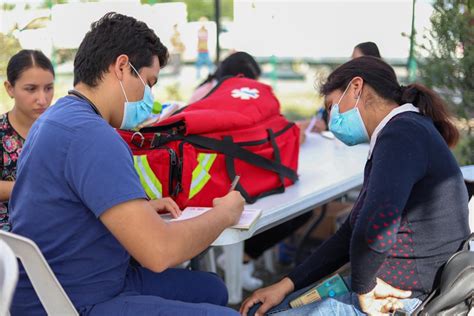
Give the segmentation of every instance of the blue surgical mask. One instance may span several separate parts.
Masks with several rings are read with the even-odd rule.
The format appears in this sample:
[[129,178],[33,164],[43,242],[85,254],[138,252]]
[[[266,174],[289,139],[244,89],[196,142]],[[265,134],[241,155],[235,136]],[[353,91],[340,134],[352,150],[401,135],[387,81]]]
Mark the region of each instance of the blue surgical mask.
[[369,141],[369,137],[357,105],[360,99],[360,94],[353,109],[342,113],[339,112],[339,104],[346,93],[351,83],[350,82],[343,94],[337,103],[332,105],[330,114],[329,129],[337,138],[347,145],[351,146]]
[[126,100],[124,104],[124,114],[120,129],[130,130],[135,128],[147,119],[153,113],[154,105],[154,97],[152,93],[151,89],[144,81],[141,77],[138,72],[133,65],[129,63],[132,68],[138,76],[142,82],[144,86],[144,95],[142,99],[138,101],[130,102],[128,99],[123,86],[122,81],[119,81]]

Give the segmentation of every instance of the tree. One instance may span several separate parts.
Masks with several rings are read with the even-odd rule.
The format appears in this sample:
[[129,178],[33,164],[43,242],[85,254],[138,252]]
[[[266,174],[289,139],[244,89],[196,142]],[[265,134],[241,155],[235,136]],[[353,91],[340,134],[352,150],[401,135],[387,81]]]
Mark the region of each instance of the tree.
[[44,0],[41,5],[40,7],[43,8],[47,8],[51,9],[53,5],[58,4],[63,4],[67,3],[67,0]]
[[431,18],[432,30],[430,34],[428,50],[429,56],[422,62],[421,69],[422,78],[427,85],[436,89],[443,95],[459,118],[465,120],[468,127],[468,134],[472,134],[472,129],[467,121],[474,117],[474,0],[435,0],[434,5],[434,13]]
[[4,2],[2,5],[2,10],[5,11],[9,11],[13,10],[16,6],[16,4],[15,4]]
[[10,35],[6,34],[0,33],[0,47],[3,49],[0,49],[0,76],[6,76],[6,69],[9,61],[12,56],[21,50],[21,46],[16,38]]

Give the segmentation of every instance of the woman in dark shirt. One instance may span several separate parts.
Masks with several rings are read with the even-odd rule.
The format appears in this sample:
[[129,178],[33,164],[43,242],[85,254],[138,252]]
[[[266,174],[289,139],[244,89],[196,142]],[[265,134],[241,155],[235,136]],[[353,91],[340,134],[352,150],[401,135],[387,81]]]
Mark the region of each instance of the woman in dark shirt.
[[50,61],[42,52],[33,50],[22,50],[13,56],[9,61],[7,68],[7,80],[4,85],[8,94],[14,101],[14,107],[8,112],[0,115],[0,160],[1,164],[0,195],[0,230],[8,231],[11,229],[9,221],[8,210],[8,201],[10,197],[16,177],[17,161],[29,130],[34,122],[50,105],[53,97],[54,89],[54,70]]
[[449,148],[455,145],[458,139],[458,132],[454,126],[443,102],[434,92],[419,84],[414,84],[404,87],[399,85],[393,69],[381,59],[366,56],[351,60],[335,70],[320,89],[330,113],[329,128],[336,137],[348,145],[353,145],[370,141],[370,152],[365,168],[363,188],[348,219],[337,233],[316,250],[307,260],[293,270],[286,278],[271,286],[257,291],[243,303],[241,311],[245,316],[252,305],[263,303],[256,314],[262,315],[270,308],[279,304],[276,310],[288,309],[287,300],[280,304],[285,296],[292,292],[303,288],[335,271],[346,263],[351,262],[350,294],[322,300],[284,313],[304,315],[377,315],[404,306],[405,310],[412,311],[433,288],[440,268],[469,235],[467,195],[461,172]]

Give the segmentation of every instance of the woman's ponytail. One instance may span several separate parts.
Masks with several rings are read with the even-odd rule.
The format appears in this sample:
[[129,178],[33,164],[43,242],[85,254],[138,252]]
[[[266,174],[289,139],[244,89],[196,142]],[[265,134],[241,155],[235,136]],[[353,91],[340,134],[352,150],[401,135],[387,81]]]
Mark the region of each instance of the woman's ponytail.
[[440,133],[448,145],[448,146],[453,147],[457,144],[459,137],[459,133],[452,121],[451,116],[444,102],[440,96],[433,91],[422,84],[415,83],[405,87],[401,86],[401,104],[411,103],[419,109],[421,114],[431,118]]

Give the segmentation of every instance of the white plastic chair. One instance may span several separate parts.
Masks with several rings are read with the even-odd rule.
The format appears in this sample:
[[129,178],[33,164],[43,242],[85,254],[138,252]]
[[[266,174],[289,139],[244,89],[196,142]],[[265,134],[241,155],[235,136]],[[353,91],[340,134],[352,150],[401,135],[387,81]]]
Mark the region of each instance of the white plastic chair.
[[17,258],[19,258],[42,304],[48,315],[79,315],[45,259],[37,245],[31,240],[15,234],[6,232],[0,231],[0,242],[3,241],[9,246]]
[[16,256],[7,244],[0,239],[0,316],[9,315],[9,309],[15,290],[18,279],[18,265]]

